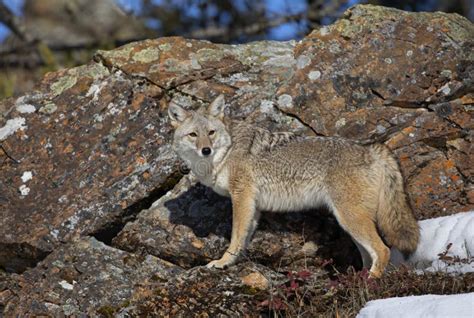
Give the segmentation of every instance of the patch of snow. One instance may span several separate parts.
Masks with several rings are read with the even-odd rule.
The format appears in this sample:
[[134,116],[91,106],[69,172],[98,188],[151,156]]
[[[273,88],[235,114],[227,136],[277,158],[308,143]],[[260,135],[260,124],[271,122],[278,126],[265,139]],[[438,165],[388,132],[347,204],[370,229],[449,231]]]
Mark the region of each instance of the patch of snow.
[[22,174],[21,178],[23,182],[24,183],[32,179],[33,176],[31,171],[26,171]]
[[[468,259],[474,255],[474,211],[470,211],[452,215],[430,219],[419,221],[420,231],[420,240],[417,250],[405,262],[399,250],[392,249],[391,258],[391,262],[395,265],[406,263],[413,266],[418,269],[433,270],[437,268],[451,273],[455,272],[453,268],[447,269],[447,264],[441,264],[439,254],[442,254],[451,259]],[[463,272],[474,267],[472,263],[468,262],[463,264],[452,264]]]
[[474,293],[466,293],[468,294],[445,295],[426,295],[418,296],[398,297],[369,301],[356,317],[359,318],[381,318],[418,317],[443,318],[450,317],[463,318],[474,317]]
[[9,136],[13,134],[18,130],[24,130],[26,127],[25,122],[26,122],[25,118],[21,117],[16,117],[18,118],[9,119],[6,123],[4,127],[0,128],[0,141],[4,140]]
[[437,260],[432,262],[431,266],[428,267],[422,270],[416,270],[417,273],[422,274],[426,272],[444,272],[450,274],[462,274],[474,272],[474,259],[467,261],[465,260],[444,262],[443,260]]

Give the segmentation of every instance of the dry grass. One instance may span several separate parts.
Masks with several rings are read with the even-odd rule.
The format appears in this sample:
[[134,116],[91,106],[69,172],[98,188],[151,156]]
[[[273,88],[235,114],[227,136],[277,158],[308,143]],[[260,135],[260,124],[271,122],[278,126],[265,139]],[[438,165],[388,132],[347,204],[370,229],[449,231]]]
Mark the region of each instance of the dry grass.
[[352,267],[344,274],[340,273],[331,278],[321,279],[312,279],[311,272],[305,271],[288,273],[288,278],[286,283],[275,287],[270,291],[270,295],[263,301],[257,303],[261,315],[268,317],[354,317],[368,301],[378,299],[413,295],[436,294],[452,294],[474,292],[474,273],[458,276],[454,276],[444,273],[427,273],[419,275],[405,267],[389,270],[381,279],[370,279],[366,270],[357,272]]

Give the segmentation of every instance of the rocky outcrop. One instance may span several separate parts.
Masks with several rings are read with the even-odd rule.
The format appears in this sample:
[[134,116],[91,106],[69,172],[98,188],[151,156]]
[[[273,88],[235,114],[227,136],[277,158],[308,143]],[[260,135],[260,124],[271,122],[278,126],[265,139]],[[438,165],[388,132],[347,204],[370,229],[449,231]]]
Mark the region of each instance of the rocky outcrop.
[[[145,251],[149,254],[154,255],[186,268],[205,264],[222,256],[228,245],[231,234],[232,220],[231,200],[219,196],[210,189],[201,185],[192,186],[187,179],[183,179],[175,188],[157,201],[147,210],[143,210],[134,222],[128,223],[112,242],[113,246],[129,251]],[[307,266],[320,262],[322,258],[334,258],[344,264],[355,264],[358,255],[348,236],[338,231],[335,219],[321,216],[323,211],[314,211],[305,213],[283,214],[276,217],[271,213],[263,213],[259,226],[243,259],[251,260],[265,265],[276,270],[287,270],[298,264]]]
[[169,145],[170,130],[156,97],[162,95],[162,90],[145,82],[128,79],[122,72],[112,73],[101,64],[92,63],[86,66],[47,75],[37,92],[19,98],[11,105],[1,134],[2,152],[0,209],[2,213],[2,231],[0,235],[0,265],[10,270],[22,270],[50,252],[59,244],[84,235],[91,235],[115,223],[135,209],[134,204],[153,193],[159,196],[169,189],[176,175],[176,158]]
[[[246,266],[259,266],[259,270],[266,273],[305,265],[317,267],[322,258],[344,259],[353,265],[358,256],[352,244],[330,217],[313,214],[276,215],[265,214],[245,259],[251,262],[228,271],[210,274],[204,269],[183,270],[217,258],[226,247],[230,233],[230,202],[202,186],[191,186],[182,176],[179,162],[170,147],[171,128],[166,115],[167,102],[173,98],[186,107],[201,107],[222,92],[229,102],[228,116],[236,118],[254,117],[257,122],[272,129],[290,130],[307,135],[340,135],[367,143],[384,142],[393,150],[401,165],[412,204],[418,219],[471,209],[474,205],[472,158],[474,86],[473,24],[459,16],[440,13],[411,13],[374,6],[355,6],[334,24],[315,31],[299,42],[260,42],[238,45],[223,45],[174,37],[132,43],[111,51],[98,51],[93,62],[80,67],[48,74],[34,92],[0,103],[0,209],[1,213],[0,250],[0,267],[23,275],[3,275],[5,283],[0,284],[0,305],[11,315],[32,315],[89,314],[109,306],[114,314],[128,306],[122,299],[129,298],[141,304],[149,287],[138,287],[137,283],[152,279],[151,271],[167,282],[163,296],[171,293],[171,282],[183,287],[183,281],[203,281],[202,288],[210,277],[215,277],[216,291],[225,289],[219,280],[229,274],[239,284],[244,284],[236,273]],[[94,272],[80,267],[84,259],[90,259],[98,269]],[[94,286],[97,277],[112,276],[101,281],[102,295]],[[240,308],[228,307],[233,312],[245,312]],[[212,301],[226,303],[224,297]]]
[[299,118],[312,127],[315,132],[322,135],[338,135],[350,138],[383,141],[394,151],[402,167],[413,207],[419,218],[440,215],[445,211],[463,210],[473,205],[472,171],[465,171],[466,162],[472,162],[473,154],[468,146],[472,141],[473,116],[472,110],[474,86],[473,45],[473,24],[457,16],[440,13],[430,14],[414,14],[378,7],[370,7],[370,15],[364,5],[348,11],[343,18],[333,25],[313,32],[295,47],[296,70],[289,82],[278,89],[279,107]]
[[152,256],[140,256],[109,247],[93,238],[83,238],[57,249],[52,253],[35,268],[27,271],[21,276],[16,277],[16,281],[11,289],[7,305],[3,312],[7,316],[36,316],[43,315],[62,316],[93,315],[99,313],[106,313],[111,308],[127,307],[133,294],[142,287],[155,281],[164,281],[179,274],[183,270],[176,266]]

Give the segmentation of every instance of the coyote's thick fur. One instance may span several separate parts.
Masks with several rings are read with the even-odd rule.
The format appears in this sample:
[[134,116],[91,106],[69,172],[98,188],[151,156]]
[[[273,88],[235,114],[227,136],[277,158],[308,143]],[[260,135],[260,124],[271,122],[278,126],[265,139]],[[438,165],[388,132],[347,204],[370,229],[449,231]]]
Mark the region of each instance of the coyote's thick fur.
[[380,277],[389,261],[391,251],[387,246],[394,246],[407,255],[416,249],[419,238],[419,229],[407,199],[400,170],[396,161],[384,145],[363,146],[347,139],[331,137],[297,138],[290,133],[274,133],[251,125],[244,121],[240,122],[224,119],[225,98],[221,95],[213,101],[207,110],[187,111],[171,101],[168,114],[175,129],[173,147],[178,154],[189,166],[192,172],[200,182],[222,195],[230,196],[233,207],[232,235],[230,245],[221,259],[210,262],[207,266],[221,268],[235,263],[239,254],[244,250],[257,225],[260,211],[289,212],[326,206],[332,211],[342,228],[350,234],[359,249],[365,267],[370,267],[371,276]]

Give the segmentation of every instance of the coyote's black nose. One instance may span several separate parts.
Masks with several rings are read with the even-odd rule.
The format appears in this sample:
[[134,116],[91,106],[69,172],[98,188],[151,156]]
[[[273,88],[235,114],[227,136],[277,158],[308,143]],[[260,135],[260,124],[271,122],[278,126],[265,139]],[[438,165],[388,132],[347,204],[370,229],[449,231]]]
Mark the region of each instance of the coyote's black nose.
[[207,156],[211,154],[211,149],[208,147],[206,147],[201,150],[203,151],[201,151],[204,156]]

